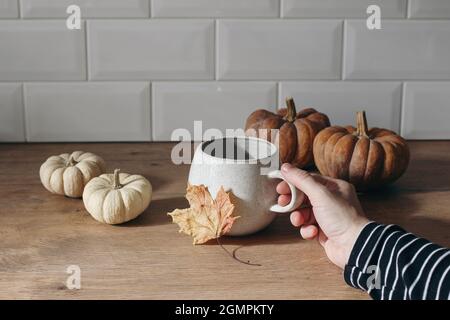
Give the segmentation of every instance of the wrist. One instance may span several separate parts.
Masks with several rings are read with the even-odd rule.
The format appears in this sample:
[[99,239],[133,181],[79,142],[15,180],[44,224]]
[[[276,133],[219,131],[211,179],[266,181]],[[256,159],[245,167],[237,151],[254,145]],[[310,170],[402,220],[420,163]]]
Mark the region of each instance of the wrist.
[[354,222],[350,228],[348,233],[348,236],[345,242],[344,256],[345,258],[344,260],[345,262],[343,267],[348,263],[351,253],[359,236],[366,225],[371,222],[366,218],[364,217],[358,217]]

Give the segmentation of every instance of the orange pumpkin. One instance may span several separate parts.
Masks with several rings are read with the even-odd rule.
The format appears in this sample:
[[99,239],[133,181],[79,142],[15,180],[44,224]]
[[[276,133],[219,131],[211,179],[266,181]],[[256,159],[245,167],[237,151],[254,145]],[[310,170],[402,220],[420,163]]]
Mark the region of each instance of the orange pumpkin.
[[[326,115],[311,108],[304,109],[297,113],[293,98],[287,98],[286,101],[287,108],[280,109],[275,113],[261,109],[254,111],[247,119],[245,129],[247,135],[259,137],[278,144],[280,160],[283,163],[288,162],[300,168],[313,164],[313,142],[318,132],[331,125],[329,119]],[[270,129],[279,129],[278,134],[272,136]]]
[[325,129],[319,133],[315,139],[313,151],[315,163],[321,174],[335,178],[346,180],[355,185],[357,190],[365,190],[378,187],[396,180],[404,173],[408,166],[410,154],[408,145],[404,139],[391,130],[376,128],[368,129],[365,111],[357,112],[357,127],[347,126],[348,127],[333,126]]

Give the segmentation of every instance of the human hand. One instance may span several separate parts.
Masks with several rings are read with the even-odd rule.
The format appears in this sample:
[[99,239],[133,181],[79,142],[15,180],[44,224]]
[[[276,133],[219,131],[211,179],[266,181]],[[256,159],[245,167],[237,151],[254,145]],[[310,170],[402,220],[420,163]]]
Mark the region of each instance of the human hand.
[[[300,208],[292,212],[290,218],[293,225],[300,228],[301,235],[305,240],[317,239],[324,248],[329,259],[339,267],[344,268],[349,258],[352,249],[360,232],[369,221],[365,216],[353,186],[349,183],[342,180],[327,177],[316,174],[311,174],[303,170],[296,168],[289,164],[282,164],[281,171],[286,180],[294,185],[300,190],[304,192],[311,206]],[[291,200],[289,185],[283,181],[277,185],[277,191],[280,195],[277,202],[283,206],[287,205]]]

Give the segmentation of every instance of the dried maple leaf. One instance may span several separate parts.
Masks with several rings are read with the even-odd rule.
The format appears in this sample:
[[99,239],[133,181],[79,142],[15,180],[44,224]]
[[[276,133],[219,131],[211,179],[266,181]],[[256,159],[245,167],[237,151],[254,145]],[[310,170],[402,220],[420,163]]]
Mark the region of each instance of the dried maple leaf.
[[229,193],[225,192],[222,186],[218,192],[215,200],[213,200],[207,188],[203,185],[192,185],[188,184],[186,197],[190,205],[190,208],[182,209],[177,209],[167,214],[172,217],[174,223],[178,224],[180,228],[179,232],[182,232],[193,237],[193,244],[201,244],[207,242],[208,240],[215,239],[229,232],[234,222],[238,217],[232,217],[234,206],[230,199]]

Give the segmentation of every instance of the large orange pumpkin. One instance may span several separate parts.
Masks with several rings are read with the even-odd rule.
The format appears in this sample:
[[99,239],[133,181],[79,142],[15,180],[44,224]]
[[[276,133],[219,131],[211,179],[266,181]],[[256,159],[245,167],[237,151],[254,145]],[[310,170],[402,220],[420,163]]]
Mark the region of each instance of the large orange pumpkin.
[[[259,137],[278,144],[279,148],[280,161],[283,163],[288,162],[300,168],[313,164],[313,142],[318,132],[331,125],[329,119],[325,114],[318,112],[312,108],[304,109],[297,113],[293,98],[290,97],[286,99],[286,108],[279,109],[276,113],[261,109],[255,111],[248,117],[245,128],[247,135]],[[272,129],[279,129],[279,133],[273,137],[270,131]]]
[[363,190],[374,188],[395,181],[404,173],[408,166],[410,154],[408,145],[404,139],[391,130],[376,128],[368,129],[365,112],[357,112],[357,128],[350,126],[345,127],[333,126],[325,129],[316,136],[314,143],[314,157],[315,163],[321,174],[335,178],[346,180],[355,185],[356,189]]

